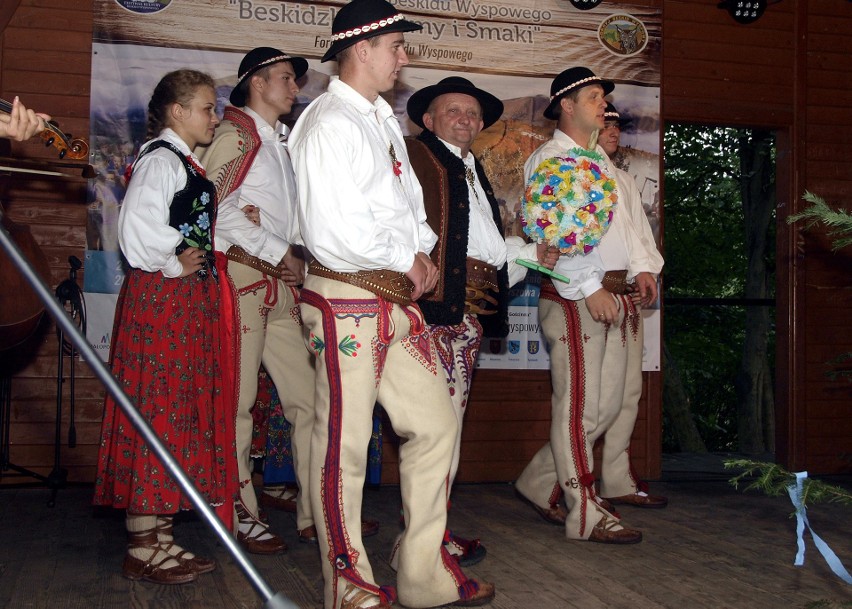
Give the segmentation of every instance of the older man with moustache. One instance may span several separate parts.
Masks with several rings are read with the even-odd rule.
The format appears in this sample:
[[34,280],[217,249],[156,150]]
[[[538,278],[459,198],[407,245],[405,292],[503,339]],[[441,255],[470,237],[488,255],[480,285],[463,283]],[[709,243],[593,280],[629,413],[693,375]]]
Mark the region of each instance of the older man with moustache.
[[[542,245],[529,244],[519,237],[504,238],[499,205],[484,169],[470,150],[479,132],[497,122],[503,111],[503,102],[463,77],[452,76],[414,93],[406,104],[409,118],[424,130],[415,138],[406,138],[409,155],[415,172],[423,185],[427,220],[439,237],[431,256],[440,272],[435,292],[422,296],[419,303],[436,344],[459,426],[455,441],[449,484],[451,490],[459,466],[462,425],[482,337],[504,337],[508,332],[507,318],[508,288],[526,277],[526,267],[516,264],[518,258],[535,259],[552,269],[559,251]],[[478,539],[466,540],[447,530],[444,545],[463,567],[476,564],[486,556],[486,549]]]

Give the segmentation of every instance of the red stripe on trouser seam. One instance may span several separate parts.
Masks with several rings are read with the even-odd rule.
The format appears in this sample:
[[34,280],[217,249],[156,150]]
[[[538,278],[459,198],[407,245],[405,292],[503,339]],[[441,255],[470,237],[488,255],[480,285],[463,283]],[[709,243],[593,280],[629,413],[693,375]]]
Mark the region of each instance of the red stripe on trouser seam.
[[302,302],[318,309],[321,313],[325,347],[323,354],[326,366],[329,390],[329,403],[328,444],[324,464],[322,500],[327,533],[330,539],[330,556],[328,557],[337,573],[353,584],[380,597],[382,603],[391,604],[395,599],[395,592],[392,587],[380,587],[365,581],[351,562],[352,553],[346,542],[346,535],[340,510],[340,485],[341,479],[340,460],[342,397],[341,379],[339,373],[339,361],[336,346],[338,342],[333,312],[327,300],[317,293],[303,289],[300,295]]

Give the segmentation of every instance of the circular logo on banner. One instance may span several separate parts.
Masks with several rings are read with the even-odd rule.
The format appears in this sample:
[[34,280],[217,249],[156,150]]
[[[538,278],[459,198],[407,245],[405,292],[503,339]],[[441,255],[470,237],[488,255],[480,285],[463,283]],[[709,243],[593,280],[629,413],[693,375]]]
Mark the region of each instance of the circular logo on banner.
[[146,14],[156,13],[170,6],[171,0],[115,0],[117,4],[130,11],[135,13]]
[[613,54],[621,56],[630,56],[640,53],[648,43],[648,33],[643,23],[631,15],[625,14],[615,14],[605,19],[598,28],[598,37],[602,45]]

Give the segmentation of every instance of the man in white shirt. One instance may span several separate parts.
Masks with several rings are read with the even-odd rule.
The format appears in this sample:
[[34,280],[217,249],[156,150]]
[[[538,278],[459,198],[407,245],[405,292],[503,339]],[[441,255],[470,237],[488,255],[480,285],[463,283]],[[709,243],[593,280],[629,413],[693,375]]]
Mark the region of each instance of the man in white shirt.
[[[638,543],[643,538],[640,531],[622,526],[610,505],[596,496],[592,450],[596,439],[610,427],[622,407],[627,359],[627,335],[638,329],[637,313],[629,295],[637,290],[644,305],[656,300],[656,283],[651,271],[652,266],[627,213],[617,206],[607,231],[593,249],[584,255],[561,256],[554,270],[571,281],[543,282],[539,307],[541,327],[550,347],[551,373],[553,387],[551,441],[536,454],[516,482],[516,488],[548,521],[559,522],[564,518],[566,538],[616,544]],[[574,67],[559,74],[552,83],[550,102],[543,115],[558,122],[553,137],[531,154],[525,165],[525,175],[528,181],[542,162],[555,157],[567,157],[572,149],[589,149],[600,158],[599,164],[604,176],[615,176],[604,150],[595,144],[597,133],[604,127],[605,97],[615,86],[584,67]],[[558,502],[564,492],[568,517]]]
[[[640,309],[636,318],[639,328],[627,335],[627,366],[622,407],[616,419],[605,433],[601,462],[600,494],[614,505],[627,505],[643,508],[664,508],[668,502],[666,497],[648,494],[646,483],[639,480],[631,466],[629,450],[630,442],[638,413],[638,405],[642,390],[643,319],[641,313],[642,304],[639,293],[635,292],[631,294],[633,304]],[[656,278],[662,269],[664,262],[657,248],[655,240],[641,201],[641,195],[632,177],[613,163],[612,167],[618,184],[620,212],[629,214],[642,246],[651,264],[649,270]],[[622,126],[629,124],[629,119],[624,119],[612,103],[607,103],[605,114],[605,128],[599,132],[598,144],[614,162],[619,145]]]
[[393,588],[376,584],[362,539],[359,519],[374,402],[380,401],[400,438],[400,482],[406,528],[400,543],[397,585],[399,603],[406,607],[467,606],[486,603],[495,593],[492,585],[469,579],[441,545],[446,526],[447,480],[457,425],[437,355],[421,313],[414,301],[434,288],[438,272],[428,256],[437,238],[426,222],[421,187],[410,166],[401,130],[391,106],[378,94],[392,90],[402,67],[408,63],[403,33],[421,29],[384,0],[354,0],[340,9],[332,25],[332,43],[322,60],[337,59],[340,76],[302,114],[290,138],[299,192],[299,214],[305,243],[314,258],[302,291],[301,311],[309,346],[317,356],[316,415],[311,456],[311,492],[321,548],[326,609],[389,608],[397,595]]
[[[212,145],[199,151],[210,178],[216,185],[220,205],[215,230],[215,246],[228,257],[228,272],[236,290],[239,315],[235,334],[239,342],[239,385],[236,438],[241,494],[237,506],[239,542],[251,553],[274,554],[286,550],[286,544],[259,519],[257,498],[251,482],[252,409],[257,397],[258,371],[262,362],[279,391],[285,418],[291,423],[293,459],[298,481],[308,480],[310,437],[313,425],[313,358],[304,346],[298,310],[298,286],[303,280],[305,263],[300,251],[295,179],[285,142],[289,129],[278,118],[289,113],[299,90],[296,80],[307,71],[307,61],[270,47],[259,47],[246,54],[239,67],[239,77]],[[296,498],[297,528],[315,538],[308,492]],[[248,210],[259,219],[256,224],[245,215]]]
[[[503,111],[503,102],[463,77],[452,76],[416,92],[408,99],[407,110],[410,120],[424,130],[415,138],[405,138],[411,163],[424,189],[425,208],[429,224],[438,235],[439,242],[430,256],[440,271],[436,290],[420,299],[419,304],[436,343],[459,426],[455,441],[449,484],[451,490],[459,466],[462,425],[477,358],[483,336],[502,338],[508,334],[508,289],[526,276],[526,267],[516,264],[518,257],[541,262],[552,268],[558,256],[558,249],[526,242],[520,237],[504,238],[499,204],[484,170],[470,149],[479,132],[497,122]],[[444,545],[463,567],[476,564],[486,556],[486,548],[476,539],[465,539],[447,530]]]

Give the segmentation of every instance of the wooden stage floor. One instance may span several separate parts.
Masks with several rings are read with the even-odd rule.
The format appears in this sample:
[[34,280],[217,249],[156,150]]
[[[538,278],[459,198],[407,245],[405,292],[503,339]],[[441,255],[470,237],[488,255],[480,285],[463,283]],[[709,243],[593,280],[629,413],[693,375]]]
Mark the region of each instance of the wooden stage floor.
[[[455,489],[450,524],[461,536],[479,536],[489,552],[485,560],[467,571],[497,585],[497,596],[490,606],[495,609],[659,609],[852,609],[852,588],[833,575],[808,537],[805,566],[795,568],[795,521],[789,500],[734,490],[718,467],[718,459],[685,465],[669,458],[663,481],[651,485],[654,492],[670,496],[670,506],[663,510],[622,509],[623,521],[645,532],[642,544],[621,547],[565,540],[560,528],[546,523],[505,484],[461,485]],[[176,608],[203,609],[262,608],[263,602],[203,523],[193,517],[176,525],[178,541],[195,551],[216,558],[220,568],[187,586],[165,587],[125,580],[119,573],[124,547],[123,516],[113,511],[95,512],[90,505],[91,487],[73,487],[60,490],[55,508],[45,506],[50,494],[44,489],[0,487],[0,607],[10,609],[63,609]],[[252,558],[273,590],[282,591],[303,609],[321,608],[321,573],[317,547],[297,543],[294,516],[275,511],[269,515],[275,530],[291,545],[287,555]],[[365,541],[375,571],[382,583],[392,583],[393,574],[386,562],[389,548],[398,530],[398,487],[365,490],[365,515],[382,521],[380,534]],[[809,518],[816,531],[852,570],[852,520],[849,507],[819,503],[810,509]],[[852,477],[822,479],[849,487]]]

